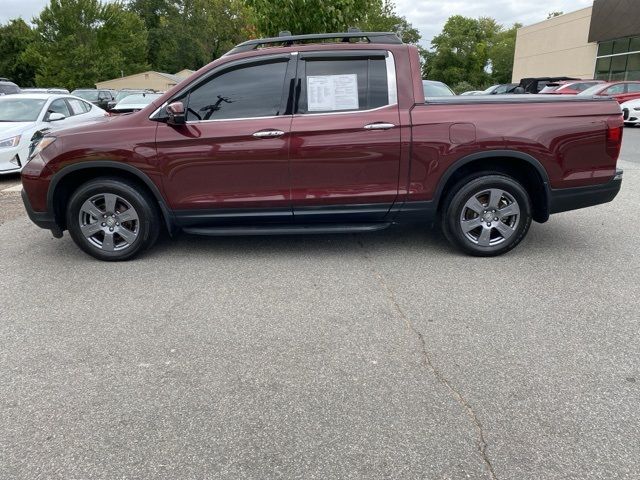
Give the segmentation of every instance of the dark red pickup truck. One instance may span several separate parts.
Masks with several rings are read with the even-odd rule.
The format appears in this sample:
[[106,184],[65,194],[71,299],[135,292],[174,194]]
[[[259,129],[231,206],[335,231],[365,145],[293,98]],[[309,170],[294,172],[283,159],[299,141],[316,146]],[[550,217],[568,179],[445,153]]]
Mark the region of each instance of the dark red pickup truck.
[[366,232],[405,222],[439,223],[450,241],[469,254],[488,256],[504,253],[521,242],[532,221],[545,222],[550,214],[611,201],[620,189],[622,172],[615,168],[622,140],[623,121],[618,103],[608,99],[533,95],[424,98],[418,52],[391,33],[350,33],[292,36],[247,41],[205,67],[141,111],[53,133],[37,144],[22,173],[24,203],[32,221],[59,237],[66,228],[81,249],[102,260],[127,260],[154,243],[161,229],[207,235],[222,235]]

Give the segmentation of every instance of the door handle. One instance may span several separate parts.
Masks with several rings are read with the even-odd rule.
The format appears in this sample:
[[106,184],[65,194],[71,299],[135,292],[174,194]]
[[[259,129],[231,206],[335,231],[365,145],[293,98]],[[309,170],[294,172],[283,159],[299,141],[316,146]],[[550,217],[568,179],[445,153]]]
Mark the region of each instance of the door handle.
[[364,129],[371,130],[387,130],[395,127],[395,125],[391,123],[385,123],[381,122],[379,123],[374,123],[368,124],[364,126]]
[[279,137],[285,134],[284,133],[284,132],[280,130],[263,130],[253,133],[253,137],[260,138],[272,138]]

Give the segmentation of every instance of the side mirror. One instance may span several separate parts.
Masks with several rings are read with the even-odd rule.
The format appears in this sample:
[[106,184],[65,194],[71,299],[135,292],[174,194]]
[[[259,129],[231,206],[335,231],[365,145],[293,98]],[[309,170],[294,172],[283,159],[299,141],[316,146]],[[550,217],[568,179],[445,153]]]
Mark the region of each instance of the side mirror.
[[51,122],[63,120],[67,117],[64,114],[55,112],[53,112],[49,114],[47,121]]
[[171,125],[182,125],[186,123],[186,118],[184,105],[181,101],[173,102],[166,107],[166,111],[168,115],[167,123]]

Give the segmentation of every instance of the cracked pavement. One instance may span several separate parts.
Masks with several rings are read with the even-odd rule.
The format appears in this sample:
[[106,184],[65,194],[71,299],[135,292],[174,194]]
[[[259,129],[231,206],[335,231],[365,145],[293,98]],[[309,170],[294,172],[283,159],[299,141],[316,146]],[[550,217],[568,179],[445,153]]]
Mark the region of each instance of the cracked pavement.
[[568,479],[640,479],[640,333],[640,228],[640,129],[626,129],[623,150],[624,183],[621,195],[611,204],[555,216],[545,225],[534,224],[527,238],[513,253],[490,260],[459,255],[435,232],[409,227],[364,235],[244,238],[204,238],[185,236],[165,241],[136,262],[102,264],[77,251],[67,234],[61,241],[30,224],[21,212],[3,217],[0,241],[0,479],[192,479],[291,478]]

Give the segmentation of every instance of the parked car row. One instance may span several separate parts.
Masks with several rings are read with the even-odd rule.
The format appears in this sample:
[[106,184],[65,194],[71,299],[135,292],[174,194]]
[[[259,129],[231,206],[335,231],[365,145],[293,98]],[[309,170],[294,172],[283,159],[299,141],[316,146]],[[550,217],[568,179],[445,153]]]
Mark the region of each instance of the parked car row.
[[640,125],[640,99],[633,99],[625,102],[621,104],[621,108],[623,113],[623,118],[625,126],[636,126]]
[[[155,97],[150,97],[149,102],[146,101],[146,94],[157,94],[156,90],[146,89],[124,89],[120,90],[83,88],[74,90],[71,94],[89,102],[106,111],[115,111],[121,113],[123,111],[134,111],[130,107],[115,109],[118,102],[131,95],[142,95],[137,104],[145,106]],[[0,96],[24,93],[63,94],[70,94],[69,90],[62,88],[49,88],[35,87],[21,88],[7,78],[0,77]]]
[[20,94],[0,96],[0,174],[19,172],[29,156],[32,140],[54,129],[56,130],[91,121],[108,116],[106,112],[98,107],[77,97],[66,94],[30,93]]

